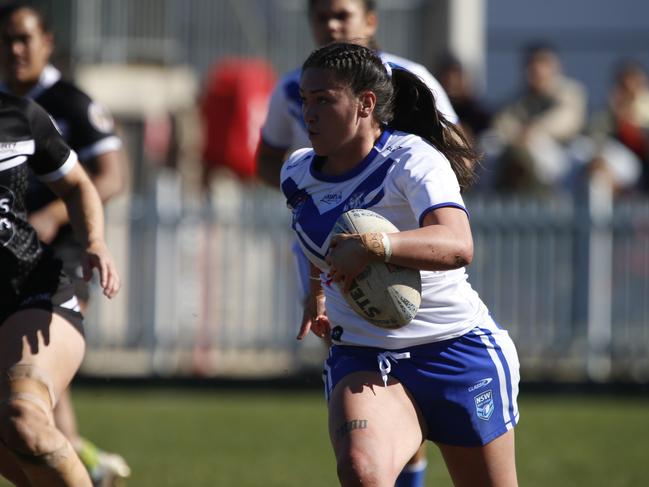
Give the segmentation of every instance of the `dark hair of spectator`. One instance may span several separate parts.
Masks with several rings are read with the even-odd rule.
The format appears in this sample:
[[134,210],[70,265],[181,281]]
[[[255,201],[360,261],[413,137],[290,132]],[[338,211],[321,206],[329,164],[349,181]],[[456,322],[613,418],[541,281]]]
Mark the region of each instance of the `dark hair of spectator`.
[[51,32],[51,26],[48,17],[43,9],[27,1],[13,1],[0,6],[0,25],[2,25],[16,12],[23,9],[26,9],[32,12],[36,17],[43,32]]
[[540,54],[547,54],[558,55],[558,51],[556,47],[551,43],[547,41],[542,40],[540,41],[535,41],[528,44],[523,48],[523,54],[524,64],[528,64],[534,57]]
[[[358,1],[362,3],[366,12],[376,12],[377,9],[376,0],[353,0]],[[315,5],[318,0],[308,0],[308,12],[309,16],[312,15]]]

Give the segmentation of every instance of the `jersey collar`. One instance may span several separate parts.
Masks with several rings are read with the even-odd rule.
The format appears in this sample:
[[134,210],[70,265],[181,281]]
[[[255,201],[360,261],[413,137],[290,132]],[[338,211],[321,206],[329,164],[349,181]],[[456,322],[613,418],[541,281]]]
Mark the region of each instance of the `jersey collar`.
[[[38,81],[30,91],[25,96],[31,99],[35,99],[61,79],[61,72],[51,64],[48,64],[42,71]],[[11,93],[8,86],[4,81],[0,85],[0,92]]]
[[324,174],[315,168],[320,167],[322,160],[322,156],[314,155],[310,165],[310,171],[312,176],[318,180],[330,182],[338,182],[350,179],[361,173],[375,158],[386,143],[393,131],[391,129],[385,128],[371,150],[360,163],[350,170],[342,174],[336,175],[330,175]]
[[28,92],[26,96],[32,99],[35,99],[61,79],[61,72],[51,64],[48,64],[43,70],[39,79],[36,85]]

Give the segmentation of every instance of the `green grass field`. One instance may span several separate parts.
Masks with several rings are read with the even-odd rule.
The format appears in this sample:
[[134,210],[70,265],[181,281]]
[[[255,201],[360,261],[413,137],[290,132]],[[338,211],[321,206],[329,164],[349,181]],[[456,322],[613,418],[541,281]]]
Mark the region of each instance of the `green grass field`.
[[[103,447],[122,453],[133,467],[133,475],[127,487],[306,487],[337,486],[334,462],[328,441],[324,400],[317,391],[255,391],[163,389],[122,389],[77,387],[73,393],[82,432]],[[649,483],[649,396],[630,398],[523,395],[520,400],[521,422],[516,431],[519,479],[521,487],[572,486],[638,487]],[[438,453],[431,443],[429,450],[428,486],[443,487],[451,485]]]

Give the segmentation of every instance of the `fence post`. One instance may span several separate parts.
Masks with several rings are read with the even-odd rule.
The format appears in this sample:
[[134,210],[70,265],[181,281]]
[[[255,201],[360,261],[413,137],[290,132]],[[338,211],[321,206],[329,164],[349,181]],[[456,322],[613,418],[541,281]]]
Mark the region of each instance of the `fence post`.
[[613,235],[612,221],[613,207],[613,192],[610,180],[600,172],[594,172],[588,184],[588,205],[590,217],[589,252],[588,263],[589,267],[588,280],[588,319],[587,340],[588,344],[587,369],[589,378],[594,381],[604,381],[610,379],[612,364],[611,352],[612,346],[612,261]]

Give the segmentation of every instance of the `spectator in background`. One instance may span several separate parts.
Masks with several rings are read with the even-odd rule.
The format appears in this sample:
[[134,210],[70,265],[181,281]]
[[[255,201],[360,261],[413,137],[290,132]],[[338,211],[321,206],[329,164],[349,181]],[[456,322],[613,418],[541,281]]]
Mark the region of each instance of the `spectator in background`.
[[[124,180],[124,163],[120,139],[116,136],[112,118],[108,112],[73,84],[62,79],[61,74],[49,61],[54,47],[54,38],[43,13],[27,2],[12,2],[0,8],[0,30],[2,47],[0,59],[4,81],[0,86],[0,91],[33,99],[43,107],[55,121],[65,140],[76,153],[96,188],[103,203],[121,191]],[[85,310],[89,294],[88,284],[80,273],[80,260],[83,252],[70,227],[68,214],[62,200],[32,174],[26,196],[26,208],[29,214],[29,223],[36,231],[40,240],[51,247],[56,257],[63,261],[64,269],[75,285],[75,293],[80,302],[81,308]],[[129,476],[130,470],[121,456],[103,451],[79,435],[71,399],[67,389],[61,395],[54,411],[54,417],[57,426],[71,442],[97,485],[111,485],[106,480]]]
[[560,187],[571,168],[571,161],[566,149],[567,144],[578,135],[583,128],[586,115],[586,94],[581,84],[563,75],[559,57],[554,48],[547,44],[534,44],[525,50],[523,67],[524,83],[521,93],[495,116],[492,126],[494,136],[486,149],[488,160],[486,164],[493,188],[500,191],[545,192]]
[[477,96],[467,72],[458,58],[449,53],[441,58],[437,65],[435,75],[447,94],[452,105],[458,116],[460,124],[466,136],[473,140],[477,140],[480,136],[490,125],[492,116],[489,109]]
[[646,72],[638,62],[626,61],[621,63],[615,71],[612,87],[610,91],[607,108],[594,116],[589,128],[589,133],[592,139],[593,153],[588,166],[591,171],[600,170],[605,171],[616,191],[640,190],[646,194],[649,193],[649,89]]

